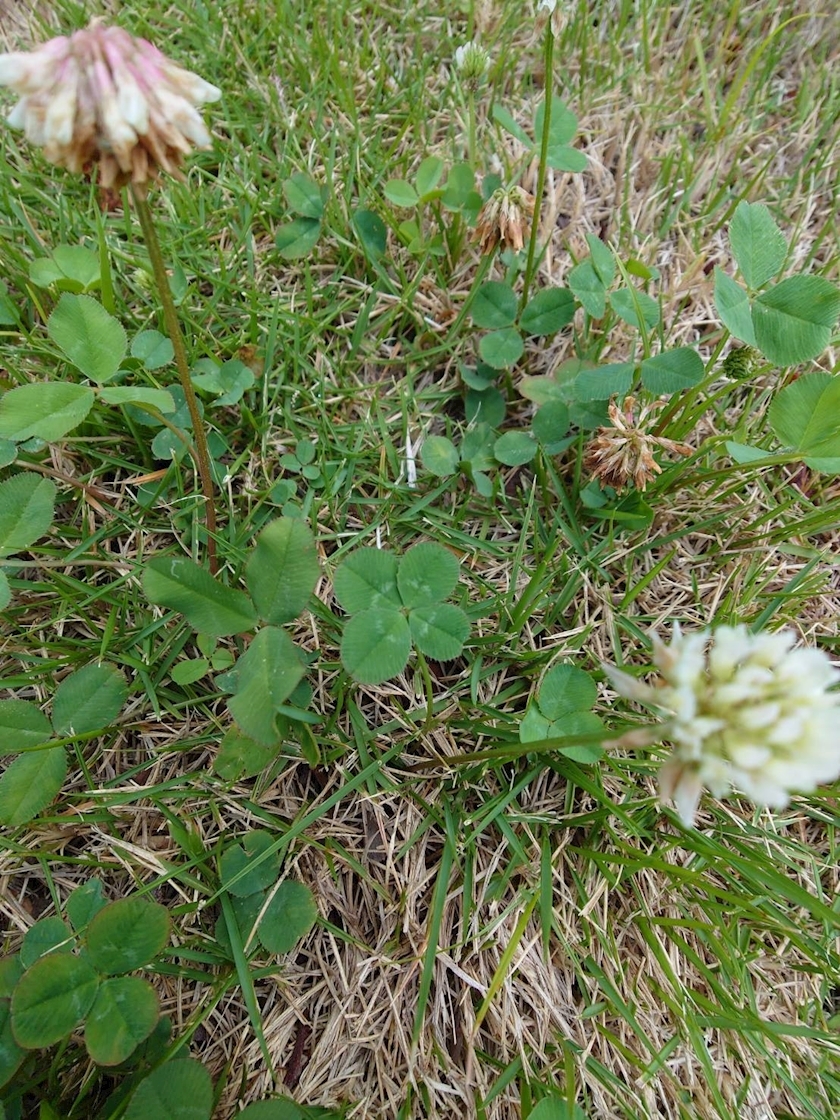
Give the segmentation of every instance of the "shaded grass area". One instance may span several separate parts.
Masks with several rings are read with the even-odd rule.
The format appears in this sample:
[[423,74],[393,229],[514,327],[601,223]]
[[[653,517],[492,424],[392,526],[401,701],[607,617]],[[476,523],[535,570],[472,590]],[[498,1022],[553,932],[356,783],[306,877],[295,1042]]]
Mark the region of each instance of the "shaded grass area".
[[[284,1085],[304,1104],[346,1105],[353,1117],[520,1117],[548,1093],[590,1117],[830,1117],[840,1109],[836,1046],[837,826],[835,799],[822,792],[775,816],[705,800],[697,831],[684,831],[656,806],[654,777],[662,751],[609,752],[596,769],[548,755],[449,761],[518,739],[519,720],[544,671],[565,658],[599,674],[601,660],[645,662],[649,628],[714,621],[790,625],[831,651],[837,646],[837,483],[794,466],[751,472],[722,457],[722,439],[761,442],[777,371],[763,369],[746,384],[715,383],[709,400],[684,401],[667,431],[699,454],[664,471],[646,495],[657,516],[649,532],[624,531],[591,519],[580,502],[582,441],[527,468],[504,468],[493,499],[421,472],[411,486],[406,461],[427,434],[459,432],[464,420],[459,364],[474,361],[475,337],[457,318],[478,268],[477,252],[420,260],[404,248],[382,186],[433,153],[450,162],[466,154],[466,107],[451,74],[454,47],[475,33],[494,56],[487,96],[478,107],[481,166],[534,186],[537,169],[490,117],[494,102],[528,123],[542,91],[539,28],[520,4],[476,5],[456,16],[377,3],[177,3],[57,4],[40,19],[12,4],[2,32],[12,45],[82,25],[100,11],[154,41],[224,90],[213,124],[216,147],[192,159],[187,187],[169,186],[154,196],[193,360],[257,352],[263,376],[239,407],[206,411],[226,447],[220,492],[221,550],[233,585],[257,529],[291,502],[316,529],[325,575],[296,639],[319,660],[313,674],[314,760],[293,744],[255,781],[228,785],[210,770],[228,716],[212,678],[179,687],[171,667],[195,653],[191,631],[146,603],[137,576],[157,552],[196,553],[200,519],[190,469],[160,463],[136,418],[104,412],[35,460],[61,486],[60,522],[20,565],[5,626],[1,683],[12,695],[45,701],[66,672],[103,657],[126,670],[134,689],[117,729],[81,749],[59,803],[1,844],[7,950],[37,917],[58,910],[74,885],[96,872],[113,897],[139,888],[171,906],[178,935],[155,980],[179,1031],[220,1080],[219,1117]],[[730,266],[724,231],[739,199],[766,201],[792,241],[791,265],[837,279],[838,17],[813,6],[595,3],[571,11],[556,43],[558,89],[578,113],[588,172],[550,175],[540,217],[547,243],[539,284],[561,284],[592,231],[660,274],[665,338],[712,353],[721,336],[711,298],[713,265]],[[9,287],[26,306],[29,334],[4,337],[9,382],[52,375],[57,359],[43,331],[50,297],[27,282],[29,262],[61,242],[94,245],[103,224],[120,316],[130,334],[159,324],[137,228],[127,209],[47,165],[4,128],[0,242]],[[340,622],[329,578],[340,558],[363,543],[403,550],[421,537],[453,548],[462,561],[461,601],[474,627],[464,659],[420,667],[377,689],[354,686],[339,665]],[[238,975],[217,943],[218,855],[225,839],[258,826],[283,839],[284,869],[314,889],[321,921],[293,955],[257,959],[250,972],[260,1020],[253,1023]],[[548,343],[532,339],[516,375],[551,372],[566,357],[621,361],[634,341],[627,326],[580,321]],[[284,262],[273,240],[290,213],[282,182],[301,171],[330,188],[322,237],[309,257]],[[62,1055],[54,1066],[72,1116],[90,1115],[101,1091]],[[374,263],[361,251],[351,216],[360,206],[379,212],[389,231],[387,260]],[[318,480],[293,472],[284,458],[302,438],[314,443]],[[530,406],[509,386],[508,424],[527,423]],[[618,722],[604,687],[599,710]],[[835,370],[835,349],[818,364]]]

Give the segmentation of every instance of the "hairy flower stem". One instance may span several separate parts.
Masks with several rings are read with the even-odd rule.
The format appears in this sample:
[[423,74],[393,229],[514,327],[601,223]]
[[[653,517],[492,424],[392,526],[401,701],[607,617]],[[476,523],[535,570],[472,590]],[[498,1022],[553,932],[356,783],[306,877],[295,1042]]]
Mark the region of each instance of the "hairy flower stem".
[[162,303],[166,329],[173,346],[176,366],[193,427],[194,453],[204,499],[208,566],[214,575],[218,567],[216,552],[216,521],[215,498],[211,469],[211,463],[204,425],[193,386],[190,378],[184,342],[161,250],[144,187],[131,186],[131,191],[149,255],[156,284]]
[[477,167],[476,159],[477,155],[477,126],[475,96],[474,90],[470,89],[468,93],[469,135],[468,144],[468,156],[470,167],[475,171]]
[[546,24],[546,33],[544,59],[544,111],[537,182],[534,193],[535,203],[535,213],[531,228],[524,277],[523,288],[519,306],[520,315],[526,304],[535,270],[535,261],[540,222],[539,218],[547,173],[547,160],[550,132],[553,89],[553,70],[554,36],[551,18]]

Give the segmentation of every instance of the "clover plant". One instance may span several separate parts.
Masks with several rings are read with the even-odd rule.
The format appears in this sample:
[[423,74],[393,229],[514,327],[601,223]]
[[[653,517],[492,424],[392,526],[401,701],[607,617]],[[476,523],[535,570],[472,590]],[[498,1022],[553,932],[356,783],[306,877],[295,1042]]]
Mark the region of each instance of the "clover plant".
[[85,1046],[91,1059],[100,1066],[115,1066],[125,1062],[154,1030],[161,1015],[157,994],[146,978],[131,975],[151,963],[165,947],[170,937],[170,914],[165,906],[137,895],[106,903],[99,880],[93,879],[72,891],[64,907],[70,924],[58,916],[37,921],[28,929],[18,953],[0,961],[0,1013],[3,1017],[3,1044],[0,1048],[0,1087],[10,1080],[29,1053],[64,1041],[74,1032],[82,1028]]
[[279,745],[281,737],[276,720],[307,670],[304,655],[284,627],[304,610],[318,578],[319,568],[313,535],[301,519],[283,516],[267,524],[259,534],[245,567],[246,591],[227,586],[187,556],[154,557],[143,570],[143,587],[151,602],[181,612],[208,649],[210,641],[226,636],[252,634],[245,651],[225,674],[224,687],[229,692],[228,709],[239,730],[246,737],[267,748]]
[[[530,702],[518,729],[521,743],[534,743],[535,747],[548,740],[581,736],[596,739],[603,734],[604,724],[591,710],[597,698],[597,686],[589,674],[571,664],[559,664],[550,669],[545,675],[534,698]],[[596,761],[603,753],[603,748],[595,742],[557,747],[560,753],[578,762],[590,763]]]
[[462,608],[443,602],[454,590],[459,578],[459,564],[454,554],[438,544],[427,542],[412,546],[402,557],[370,546],[355,551],[337,567],[334,578],[334,589],[337,600],[350,617],[345,624],[341,644],[341,660],[344,667],[355,680],[364,684],[376,684],[397,676],[407,665],[413,647],[421,654],[434,660],[447,661],[460,656],[469,633],[469,621]]
[[65,743],[82,742],[96,736],[113,723],[123,706],[129,692],[123,673],[108,663],[94,663],[70,674],[61,681],[52,698],[51,719],[32,701],[21,699],[0,700],[0,750],[4,755],[17,754],[17,758],[7,766],[0,780],[0,823],[13,827],[26,823],[39,813],[59,792],[67,773],[69,759]]

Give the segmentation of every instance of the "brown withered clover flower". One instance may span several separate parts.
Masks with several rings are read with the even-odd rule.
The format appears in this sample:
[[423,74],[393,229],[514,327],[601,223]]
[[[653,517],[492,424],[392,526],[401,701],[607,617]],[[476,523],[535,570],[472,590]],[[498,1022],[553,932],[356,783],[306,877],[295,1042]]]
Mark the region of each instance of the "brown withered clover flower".
[[480,243],[480,253],[491,253],[498,245],[502,250],[510,248],[517,252],[522,250],[530,233],[532,216],[534,211],[534,197],[518,185],[508,188],[498,188],[483,205],[478,215],[474,236]]
[[113,188],[130,183],[141,190],[162,171],[181,179],[182,158],[194,148],[210,147],[211,138],[196,107],[219,98],[221,91],[200,77],[174,64],[146,39],[135,38],[119,27],[106,27],[96,18],[85,30],[50,40],[32,51],[0,54],[0,83],[22,96],[7,118],[9,124],[24,131],[28,141],[42,148],[46,159],[77,174],[98,163],[102,187]]
[[585,451],[584,469],[604,487],[609,485],[619,494],[632,483],[638,491],[644,491],[649,481],[663,470],[654,458],[654,450],[658,448],[668,452],[688,456],[693,450],[684,443],[650,434],[643,427],[660,404],[646,405],[639,411],[638,419],[634,418],[635,398],[627,396],[622,410],[614,400],[610,404],[608,413],[613,426],[599,428]]

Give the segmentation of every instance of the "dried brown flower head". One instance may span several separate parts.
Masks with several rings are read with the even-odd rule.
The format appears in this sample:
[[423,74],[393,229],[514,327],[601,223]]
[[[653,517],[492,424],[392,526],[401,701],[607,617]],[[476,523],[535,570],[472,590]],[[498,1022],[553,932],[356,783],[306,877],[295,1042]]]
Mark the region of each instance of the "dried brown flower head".
[[655,449],[659,448],[674,454],[691,455],[693,450],[686,444],[651,434],[644,430],[644,425],[659,404],[642,407],[638,419],[634,419],[635,399],[629,395],[625,400],[623,410],[613,400],[609,407],[609,416],[613,426],[599,428],[585,452],[584,469],[600,482],[601,487],[610,486],[619,494],[632,482],[638,491],[644,491],[649,481],[662,471],[653,454]]
[[182,158],[196,147],[209,147],[212,140],[196,107],[217,99],[221,91],[197,75],[174,64],[146,39],[135,38],[119,27],[107,27],[94,19],[87,29],[46,42],[30,53],[16,52],[0,55],[0,82],[22,96],[7,118],[11,126],[22,129],[30,142],[42,148],[48,161],[78,173],[98,163],[102,188],[118,187],[128,183],[144,186],[164,171],[180,179]]
[[517,252],[522,250],[529,235],[534,208],[534,197],[522,188],[516,186],[509,188],[498,188],[484,204],[479,212],[474,236],[480,243],[481,254],[492,252],[499,245],[501,249],[510,248]]

